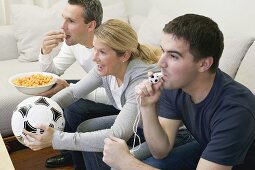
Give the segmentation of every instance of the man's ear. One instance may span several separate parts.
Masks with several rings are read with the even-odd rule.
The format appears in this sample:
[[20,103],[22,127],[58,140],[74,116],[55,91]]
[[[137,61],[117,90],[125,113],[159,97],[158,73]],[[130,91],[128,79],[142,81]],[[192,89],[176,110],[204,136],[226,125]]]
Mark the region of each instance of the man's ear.
[[200,65],[199,63],[199,71],[202,72],[209,70],[213,63],[213,57],[206,57],[208,58],[204,58],[199,61]]
[[94,20],[88,23],[88,31],[90,32],[95,30],[96,26],[96,21]]

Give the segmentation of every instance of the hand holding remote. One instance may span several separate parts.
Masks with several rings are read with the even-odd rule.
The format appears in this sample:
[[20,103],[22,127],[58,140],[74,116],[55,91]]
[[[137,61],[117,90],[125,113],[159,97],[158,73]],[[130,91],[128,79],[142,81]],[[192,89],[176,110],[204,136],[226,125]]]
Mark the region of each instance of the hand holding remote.
[[148,76],[148,81],[153,84],[158,83],[163,76],[164,75],[160,72],[156,72],[158,73],[153,73],[149,78]]

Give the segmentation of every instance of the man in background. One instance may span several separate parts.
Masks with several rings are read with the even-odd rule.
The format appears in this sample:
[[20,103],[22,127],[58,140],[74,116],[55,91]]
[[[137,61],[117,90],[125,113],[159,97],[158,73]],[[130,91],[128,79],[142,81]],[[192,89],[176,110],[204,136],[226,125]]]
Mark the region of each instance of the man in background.
[[[52,31],[49,32],[45,35],[39,56],[39,61],[42,71],[51,72],[61,76],[76,60],[85,71],[88,72],[94,67],[94,63],[92,60],[93,43],[94,31],[102,23],[103,11],[102,6],[99,0],[68,0],[68,3],[63,11],[62,15],[64,20],[62,27],[62,30]],[[64,110],[65,117],[74,114],[83,114],[76,111],[80,110],[93,112],[93,114],[85,114],[87,119],[110,115],[116,112],[108,108],[105,104],[107,104],[107,97],[103,88],[97,88],[95,91],[74,103],[69,108]],[[62,151],[60,155],[52,157],[46,160],[46,167],[52,168],[65,166],[72,163],[72,158],[70,152]],[[39,95],[50,97],[64,88],[69,86],[68,82],[62,79],[58,79],[55,86],[48,91],[40,94]],[[65,126],[65,131],[70,132],[75,132],[78,125],[76,125],[72,122],[66,122],[74,126],[72,127]],[[63,42],[60,52],[54,57],[52,50]],[[96,101],[97,107],[93,106]],[[74,83],[79,80],[74,81],[68,81]]]

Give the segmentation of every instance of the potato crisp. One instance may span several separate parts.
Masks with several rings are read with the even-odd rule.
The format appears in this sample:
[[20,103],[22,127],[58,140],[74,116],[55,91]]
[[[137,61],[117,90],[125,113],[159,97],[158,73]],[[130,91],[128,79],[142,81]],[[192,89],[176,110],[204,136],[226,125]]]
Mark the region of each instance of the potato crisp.
[[35,74],[33,75],[20,78],[18,78],[12,81],[16,86],[29,87],[35,87],[44,86],[50,84],[52,82],[53,78],[52,76],[45,75],[39,74]]

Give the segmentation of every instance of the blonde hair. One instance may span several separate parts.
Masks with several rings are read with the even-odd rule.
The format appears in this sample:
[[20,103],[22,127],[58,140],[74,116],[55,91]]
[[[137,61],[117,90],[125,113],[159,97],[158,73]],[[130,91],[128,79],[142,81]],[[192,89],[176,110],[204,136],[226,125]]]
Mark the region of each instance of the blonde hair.
[[161,52],[160,48],[158,48],[142,44],[141,45],[138,41],[137,35],[136,33],[129,24],[123,21],[115,19],[112,19],[105,22],[98,27],[95,32],[95,36],[97,37],[97,40],[101,42],[106,44],[115,51],[116,51],[117,55],[119,56],[123,55],[126,51],[130,50],[131,52],[131,59],[140,58],[145,62],[151,64],[153,64],[157,62],[161,54]]

